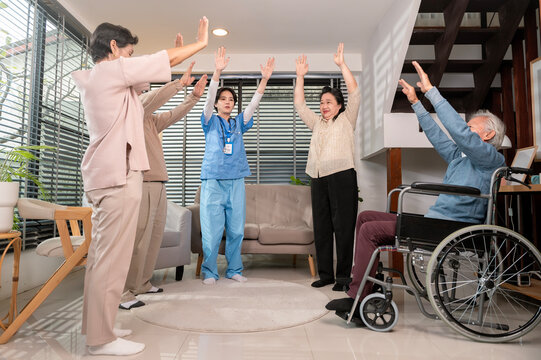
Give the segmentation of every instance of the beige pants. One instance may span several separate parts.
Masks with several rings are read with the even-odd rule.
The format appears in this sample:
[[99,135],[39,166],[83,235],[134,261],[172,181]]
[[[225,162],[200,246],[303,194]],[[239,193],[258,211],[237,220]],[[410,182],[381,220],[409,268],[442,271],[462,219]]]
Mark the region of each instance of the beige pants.
[[143,193],[139,210],[137,229],[131,262],[123,293],[121,298],[121,302],[126,302],[136,300],[135,295],[146,293],[152,286],[150,282],[155,267],[163,236],[166,218],[167,209],[165,184],[161,182],[143,182]]
[[141,197],[142,172],[130,170],[127,175],[127,181],[125,185],[90,191],[86,192],[87,199],[93,208],[92,223],[92,241],[88,253],[85,277],[82,328],[82,333],[86,335],[86,343],[90,346],[102,345],[116,339],[113,329],[119,302],[128,271],[135,237],[138,214]]

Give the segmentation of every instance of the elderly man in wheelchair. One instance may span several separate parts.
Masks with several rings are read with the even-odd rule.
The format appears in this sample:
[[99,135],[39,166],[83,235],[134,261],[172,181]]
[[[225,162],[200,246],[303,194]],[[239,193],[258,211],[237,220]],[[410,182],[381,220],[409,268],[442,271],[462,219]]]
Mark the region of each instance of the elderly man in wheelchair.
[[[393,191],[400,191],[398,213],[366,211],[360,213],[357,220],[355,253],[351,284],[346,298],[333,300],[326,305],[327,309],[336,311],[337,316],[377,331],[389,331],[398,321],[398,310],[392,299],[392,288],[400,288],[415,296],[421,312],[431,318],[444,320],[450,327],[471,339],[490,342],[508,341],[521,336],[535,327],[541,319],[541,302],[522,295],[516,288],[524,282],[524,274],[540,272],[541,257],[535,247],[521,236],[507,229],[492,225],[493,203],[501,177],[510,178],[510,168],[505,168],[504,156],[498,152],[505,134],[505,126],[499,118],[487,111],[478,111],[467,124],[431,84],[427,75],[417,62],[412,62],[421,79],[417,84],[432,104],[440,120],[454,141],[450,140],[432,118],[418,99],[414,88],[401,78],[399,83],[412,106],[427,137],[448,165],[443,184],[428,184],[416,183]],[[383,268],[378,260],[380,251],[397,251],[407,254],[406,263],[411,286],[407,285],[403,275],[399,273],[403,284],[394,284],[390,276],[384,282],[382,271],[400,273],[396,270]],[[402,200],[407,193],[438,195],[435,203],[424,216],[402,213]],[[421,299],[429,300],[435,315],[425,310]],[[424,258],[431,258],[427,267],[424,263]]]

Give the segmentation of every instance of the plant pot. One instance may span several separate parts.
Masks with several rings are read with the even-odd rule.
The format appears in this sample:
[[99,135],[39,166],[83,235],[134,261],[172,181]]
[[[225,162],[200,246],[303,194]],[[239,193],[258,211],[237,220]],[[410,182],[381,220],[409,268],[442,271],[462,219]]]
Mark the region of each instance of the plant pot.
[[19,182],[0,182],[0,233],[5,233],[11,231],[13,226],[13,222],[14,208],[17,203],[19,196]]

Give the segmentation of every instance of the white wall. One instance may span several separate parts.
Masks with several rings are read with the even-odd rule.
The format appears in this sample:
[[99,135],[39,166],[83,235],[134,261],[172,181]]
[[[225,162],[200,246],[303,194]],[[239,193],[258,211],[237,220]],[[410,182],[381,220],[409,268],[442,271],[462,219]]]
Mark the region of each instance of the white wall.
[[[387,180],[386,153],[380,153],[366,159],[360,160],[356,167],[360,194],[364,201],[359,205],[359,211],[370,210],[385,211],[387,195]],[[447,165],[434,149],[430,148],[420,149],[402,149],[402,183],[409,184],[415,181],[437,182],[441,182],[446,171]],[[406,202],[404,210],[410,212],[424,214],[430,205],[434,204],[435,198],[426,196],[423,197],[411,195],[407,198],[412,200]]]
[[[395,2],[372,35],[370,45],[361,51],[363,63],[359,84],[361,88],[361,111],[356,128],[356,166],[360,195],[364,200],[360,206],[360,210],[384,210],[387,190],[386,185],[386,157],[384,152],[383,119],[384,114],[390,112],[395,92],[420,3],[420,0],[405,0]],[[410,174],[404,166],[412,165],[414,169],[418,169],[423,162],[416,164],[418,156],[412,156],[413,164],[410,165],[409,152],[403,152],[403,173]],[[422,174],[412,174],[412,178],[417,178]]]
[[[447,164],[437,153],[433,148],[427,148],[423,149],[402,149],[402,183],[406,184],[410,184],[415,181],[436,182],[438,183],[442,181],[447,168]],[[436,198],[431,196],[409,195],[404,203],[404,210],[408,212],[423,214],[427,212],[428,207],[434,203]]]
[[357,127],[360,154],[363,159],[374,155],[383,150],[383,115],[390,112],[401,71],[404,61],[420,4],[420,0],[397,1],[389,10],[371,37],[371,41],[367,47],[361,51],[363,58],[363,66],[360,85],[362,93],[360,122]]

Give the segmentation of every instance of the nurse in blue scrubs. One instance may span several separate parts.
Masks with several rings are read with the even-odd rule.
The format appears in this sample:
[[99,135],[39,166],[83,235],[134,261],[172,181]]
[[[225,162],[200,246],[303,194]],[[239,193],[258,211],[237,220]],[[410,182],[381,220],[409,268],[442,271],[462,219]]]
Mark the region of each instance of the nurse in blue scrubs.
[[206,142],[205,152],[201,172],[200,217],[204,258],[201,269],[204,284],[213,286],[219,278],[217,267],[217,257],[225,226],[226,236],[225,254],[228,265],[225,276],[236,281],[243,282],[247,280],[242,274],[243,266],[241,256],[241,249],[244,232],[246,209],[244,177],[250,175],[243,139],[243,134],[253,126],[253,115],[258,106],[274,67],[274,58],[269,58],[264,66],[261,66],[261,80],[254,96],[244,111],[234,117],[231,115],[237,101],[237,97],[233,89],[224,87],[218,89],[219,77],[229,62],[224,47],[220,47],[215,55],[215,69],[209,86],[204,109],[201,120]]

